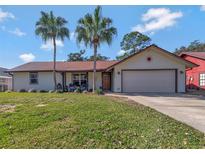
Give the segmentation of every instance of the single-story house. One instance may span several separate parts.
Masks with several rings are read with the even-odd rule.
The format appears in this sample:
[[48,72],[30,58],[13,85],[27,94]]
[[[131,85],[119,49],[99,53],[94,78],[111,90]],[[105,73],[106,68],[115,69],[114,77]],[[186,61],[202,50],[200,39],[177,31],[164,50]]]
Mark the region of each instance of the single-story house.
[[198,67],[190,68],[189,67],[186,71],[186,77],[187,77],[186,81],[186,85],[188,89],[198,89],[196,90],[204,89],[205,91],[205,52],[183,52],[179,55],[184,59],[194,63],[198,65]]
[[[109,90],[115,92],[174,92],[185,92],[185,69],[190,68],[197,66],[197,65],[171,53],[155,45],[152,45],[124,59],[119,61],[97,61],[97,88],[101,88],[104,90]],[[49,90],[53,89],[54,85],[53,78],[52,74],[53,62],[31,62],[19,66],[9,70],[13,75],[13,89],[16,91],[21,89],[30,90],[28,89],[45,90]],[[92,89],[93,65],[93,61],[84,61],[82,62],[57,62],[57,81],[64,88],[70,84],[78,85],[80,86],[86,84],[88,89]]]
[[12,88],[12,77],[7,73],[4,72],[8,70],[5,68],[0,67],[0,92],[6,91],[7,90],[11,90]]

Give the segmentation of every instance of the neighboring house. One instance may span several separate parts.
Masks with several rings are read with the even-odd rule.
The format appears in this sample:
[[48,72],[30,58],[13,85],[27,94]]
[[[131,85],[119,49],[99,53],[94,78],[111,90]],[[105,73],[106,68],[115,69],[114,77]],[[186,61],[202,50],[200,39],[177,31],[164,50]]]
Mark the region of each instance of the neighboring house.
[[198,65],[198,67],[191,68],[186,70],[186,84],[188,89],[204,89],[205,91],[205,52],[184,52],[179,55],[183,58]]
[[[97,88],[101,88],[104,90],[109,90],[115,92],[185,92],[185,68],[191,68],[197,66],[197,65],[181,58],[165,50],[160,48],[155,45],[152,45],[120,61],[97,61]],[[9,70],[9,72],[13,73],[14,89],[16,91],[21,89],[30,90],[28,89],[45,90],[50,90],[54,88],[53,76],[52,74],[53,62],[32,62],[14,68]],[[80,86],[87,85],[88,90],[92,88],[93,66],[93,61],[85,61],[83,62],[57,62],[57,82],[62,85],[64,89],[71,84]]]
[[12,88],[12,77],[8,74],[4,72],[8,70],[5,68],[0,67],[0,92],[8,90],[11,90]]

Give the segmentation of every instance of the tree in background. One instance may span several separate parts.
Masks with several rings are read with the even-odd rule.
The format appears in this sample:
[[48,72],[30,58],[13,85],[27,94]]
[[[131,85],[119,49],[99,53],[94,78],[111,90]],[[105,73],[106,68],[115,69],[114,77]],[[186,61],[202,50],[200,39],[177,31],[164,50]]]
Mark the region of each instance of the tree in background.
[[93,92],[95,92],[96,86],[96,63],[97,51],[100,46],[102,43],[106,43],[109,45],[111,45],[113,38],[117,33],[117,29],[116,28],[112,26],[112,21],[111,19],[106,17],[102,17],[102,10],[100,6],[97,6],[94,11],[94,14],[86,14],[82,19],[81,17],[78,21],[78,23],[75,31],[76,37],[77,42],[79,43],[83,42],[87,48],[88,44],[94,50],[93,59]]
[[[93,55],[88,58],[89,57],[82,56],[85,54],[85,50],[80,50],[80,52],[76,52],[68,54],[68,58],[67,61],[93,61],[94,60],[94,56]],[[99,61],[105,61],[111,59],[108,57],[100,55],[102,54],[97,54],[96,56],[96,60]]]
[[125,53],[121,55],[117,56],[116,55],[116,60],[121,60],[129,56],[131,54],[127,51],[125,51]]
[[81,50],[78,52],[76,52],[68,54],[68,58],[67,61],[84,61],[87,59],[83,56],[85,52],[85,50]]
[[150,45],[151,39],[147,36],[139,32],[135,31],[136,32],[127,33],[129,34],[124,35],[123,39],[120,45],[121,45],[121,50],[123,50],[126,52],[124,53],[125,54],[115,57],[119,60],[124,58],[132,54],[137,52],[142,49]]
[[35,31],[36,35],[40,36],[45,42],[50,41],[52,41],[53,45],[53,72],[54,86],[54,90],[58,89],[57,88],[56,73],[56,40],[59,39],[62,41],[66,38],[70,39],[69,38],[69,31],[67,27],[64,26],[68,23],[67,22],[64,18],[60,17],[56,17],[54,16],[52,11],[51,11],[48,13],[42,11],[40,19],[36,22],[36,27]]
[[[96,55],[96,60],[99,61],[105,61],[110,59],[110,58],[106,56],[102,56],[100,53]],[[90,56],[87,60],[89,61],[93,61],[94,60],[94,56]]]
[[188,47],[183,46],[179,48],[176,49],[174,53],[178,55],[183,52],[205,52],[205,43],[202,43],[197,40],[196,40],[192,42],[187,46]]

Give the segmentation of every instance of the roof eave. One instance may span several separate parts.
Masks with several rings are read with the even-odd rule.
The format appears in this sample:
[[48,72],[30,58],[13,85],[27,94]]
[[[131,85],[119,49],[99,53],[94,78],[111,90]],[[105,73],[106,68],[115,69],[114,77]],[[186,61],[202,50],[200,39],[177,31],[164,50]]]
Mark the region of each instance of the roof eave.
[[[54,70],[9,70],[5,72],[9,73],[22,72],[51,72]],[[93,70],[92,69],[86,70],[81,70],[78,69],[74,70],[56,70],[56,72],[92,72]],[[106,69],[98,69],[95,71],[100,72],[106,71]]]
[[205,60],[205,58],[203,58],[192,55],[184,53],[179,54],[180,58],[183,54],[184,55],[192,57],[203,60]]

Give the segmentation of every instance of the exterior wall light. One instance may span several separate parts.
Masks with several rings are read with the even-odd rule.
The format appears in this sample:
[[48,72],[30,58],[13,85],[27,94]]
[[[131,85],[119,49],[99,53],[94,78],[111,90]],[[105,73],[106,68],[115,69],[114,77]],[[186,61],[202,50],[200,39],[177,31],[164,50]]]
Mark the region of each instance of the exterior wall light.
[[180,71],[180,74],[184,74],[184,72],[182,71]]

